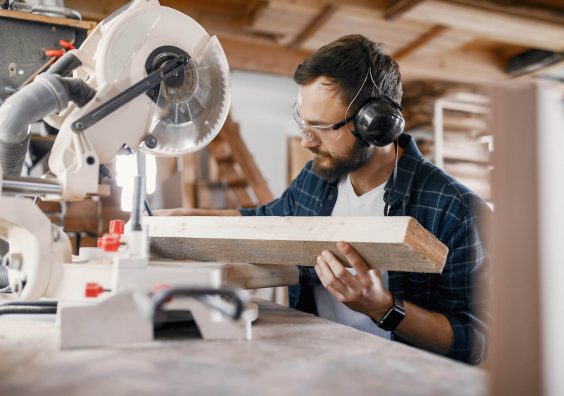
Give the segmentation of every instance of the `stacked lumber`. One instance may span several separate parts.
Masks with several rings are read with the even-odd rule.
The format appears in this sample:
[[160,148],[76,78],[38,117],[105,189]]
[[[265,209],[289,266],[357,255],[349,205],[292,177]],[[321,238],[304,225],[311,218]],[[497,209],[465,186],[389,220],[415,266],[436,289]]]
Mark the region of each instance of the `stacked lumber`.
[[[489,115],[487,111],[483,111],[485,107],[466,103],[463,99],[467,97],[482,99],[481,88],[474,85],[429,80],[423,81],[414,80],[404,84],[403,112],[406,119],[406,131],[413,136],[425,158],[442,166],[444,170],[486,200],[491,200],[490,176],[491,172],[491,146],[493,142],[489,128]],[[435,132],[436,122],[441,122],[443,133],[439,160],[435,148]],[[441,106],[441,114],[438,118],[435,113],[437,100],[453,104],[450,108],[448,104]]]

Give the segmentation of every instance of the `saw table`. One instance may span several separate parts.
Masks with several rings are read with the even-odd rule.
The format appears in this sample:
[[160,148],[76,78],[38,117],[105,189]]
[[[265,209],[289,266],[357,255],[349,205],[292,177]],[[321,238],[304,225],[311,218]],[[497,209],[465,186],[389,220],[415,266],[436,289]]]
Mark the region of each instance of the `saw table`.
[[0,395],[26,394],[57,395],[131,395],[135,394],[174,395],[350,395],[487,395],[487,374],[480,369],[469,366],[414,348],[271,303],[260,301],[260,317],[253,325],[253,339],[249,341],[204,341],[195,337],[181,340],[169,339],[140,344],[100,349],[59,350],[58,329],[54,322],[0,319]]

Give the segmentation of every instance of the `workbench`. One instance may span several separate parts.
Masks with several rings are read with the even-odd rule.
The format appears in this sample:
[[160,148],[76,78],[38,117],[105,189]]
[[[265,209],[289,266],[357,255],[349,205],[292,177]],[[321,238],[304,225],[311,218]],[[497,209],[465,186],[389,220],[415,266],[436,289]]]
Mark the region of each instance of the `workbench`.
[[370,395],[487,395],[487,375],[482,370],[414,348],[268,302],[260,301],[259,306],[259,318],[253,325],[253,339],[249,341],[204,341],[198,338],[161,340],[148,343],[99,349],[60,350],[56,323],[50,321],[12,320],[0,319],[0,395],[7,395],[131,395],[147,394],[156,395]]

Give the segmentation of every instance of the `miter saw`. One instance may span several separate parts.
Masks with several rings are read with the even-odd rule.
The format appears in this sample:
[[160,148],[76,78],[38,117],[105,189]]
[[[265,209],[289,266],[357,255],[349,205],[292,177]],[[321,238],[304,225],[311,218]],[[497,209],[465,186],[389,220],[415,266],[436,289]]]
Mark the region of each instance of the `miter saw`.
[[[42,213],[29,196],[50,200],[81,200],[88,196],[108,194],[107,186],[100,183],[106,164],[126,146],[159,156],[178,156],[203,148],[218,134],[226,118],[230,101],[230,81],[228,65],[220,43],[191,18],[173,9],[160,6],[157,0],[134,0],[101,22],[79,49],[69,51],[46,72],[6,100],[0,108],[0,179],[0,237],[10,244],[3,261],[10,283],[1,290],[5,299],[23,301],[49,299],[58,300],[63,348],[152,340],[154,322],[168,310],[183,309],[191,312],[204,338],[250,338],[250,323],[256,316],[256,308],[246,309],[246,297],[240,290],[225,287],[225,265],[210,263],[195,265],[188,263],[149,261],[147,227],[142,226],[141,211],[144,194],[142,178],[137,179],[132,218],[125,233],[119,223],[101,241],[102,248],[84,249],[78,258],[72,257],[70,244],[65,234]],[[42,178],[19,177],[29,141],[29,124],[42,118],[59,131],[49,159],[50,174]]]

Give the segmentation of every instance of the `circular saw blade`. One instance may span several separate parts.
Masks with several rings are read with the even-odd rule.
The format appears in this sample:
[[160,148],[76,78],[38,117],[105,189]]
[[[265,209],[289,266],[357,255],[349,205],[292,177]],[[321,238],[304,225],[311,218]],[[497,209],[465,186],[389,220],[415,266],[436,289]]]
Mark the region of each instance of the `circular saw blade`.
[[145,144],[141,148],[153,154],[161,156],[175,156],[199,150],[207,145],[219,132],[226,118],[230,100],[230,89],[229,70],[225,56],[217,38],[212,37],[199,56],[191,56],[189,64],[183,69],[183,77],[180,85],[170,83],[165,80],[160,84],[158,97],[153,108],[151,127],[149,131],[151,138],[151,147]]

